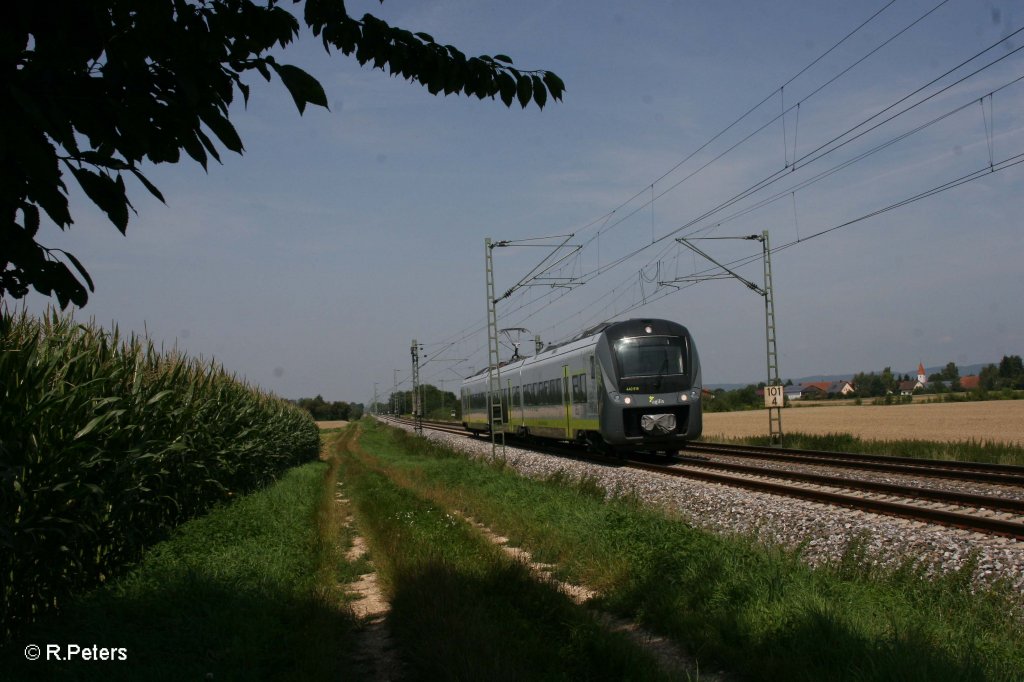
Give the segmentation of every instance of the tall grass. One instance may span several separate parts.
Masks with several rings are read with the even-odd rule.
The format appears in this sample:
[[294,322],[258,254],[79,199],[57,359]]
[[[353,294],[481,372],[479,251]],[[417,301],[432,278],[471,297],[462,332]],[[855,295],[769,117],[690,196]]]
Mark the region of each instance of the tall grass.
[[377,455],[379,472],[443,509],[460,509],[532,552],[535,559],[556,564],[559,576],[599,590],[601,606],[644,623],[682,645],[705,665],[713,662],[751,680],[1020,680],[1024,664],[1024,627],[1019,618],[1020,596],[1006,585],[976,589],[971,580],[974,565],[938,578],[926,578],[924,567],[909,562],[898,570],[883,570],[863,561],[863,545],[853,544],[843,559],[815,571],[800,561],[799,552],[764,548],[753,538],[721,537],[696,529],[660,510],[646,507],[627,495],[606,501],[593,480],[569,481],[564,475],[538,481],[518,476],[510,467],[469,461],[420,438],[374,425],[365,428],[361,446]]
[[238,494],[266,485],[291,466],[316,458],[321,443],[315,422],[300,409],[246,385],[214,364],[159,351],[150,340],[104,330],[55,312],[36,318],[23,313],[0,320],[0,576],[3,640],[44,610],[59,608],[71,594],[107,580],[175,526]]
[[[1024,447],[995,441],[955,441],[949,442],[914,440],[877,440],[865,439],[846,433],[836,433],[821,435],[794,432],[785,434],[783,445],[790,448],[896,456],[953,461],[1024,465]],[[754,436],[745,438],[715,439],[724,442],[757,445],[771,445],[769,437]]]
[[369,541],[382,584],[391,597],[392,610],[386,619],[406,666],[406,679],[439,680],[652,680],[671,679],[650,656],[619,634],[605,631],[588,611],[572,602],[551,585],[535,580],[523,565],[507,557],[465,522],[394,482],[377,470],[388,455],[380,450],[378,441],[371,453],[354,444],[338,451],[346,492],[351,496],[357,522]]
[[[275,483],[176,528],[168,540],[154,545],[128,573],[75,600],[62,613],[43,616],[0,652],[0,678],[7,680],[220,680],[343,680],[356,678],[349,660],[356,643],[356,619],[341,602],[336,574],[344,562],[339,551],[334,497],[334,471],[319,461],[291,469]],[[70,660],[58,661],[44,655],[39,661],[26,661],[22,651],[28,643],[88,643],[126,650],[126,660],[96,661]]]

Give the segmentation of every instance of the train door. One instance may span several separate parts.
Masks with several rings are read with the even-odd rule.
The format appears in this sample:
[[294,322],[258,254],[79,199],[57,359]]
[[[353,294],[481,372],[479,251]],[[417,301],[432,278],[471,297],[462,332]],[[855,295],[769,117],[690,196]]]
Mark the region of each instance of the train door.
[[509,424],[511,418],[512,410],[511,397],[512,399],[511,380],[508,380],[506,389],[504,392],[504,398],[502,402],[502,421],[505,425]]
[[562,395],[565,414],[565,424],[566,438],[572,440],[571,428],[572,394],[570,388],[569,369],[569,365],[567,364],[562,366],[563,370],[562,391]]
[[595,367],[595,358],[593,354],[588,355],[589,367],[589,380],[587,383],[587,404],[586,413],[588,418],[592,419],[598,414],[598,401],[599,381],[598,383]]

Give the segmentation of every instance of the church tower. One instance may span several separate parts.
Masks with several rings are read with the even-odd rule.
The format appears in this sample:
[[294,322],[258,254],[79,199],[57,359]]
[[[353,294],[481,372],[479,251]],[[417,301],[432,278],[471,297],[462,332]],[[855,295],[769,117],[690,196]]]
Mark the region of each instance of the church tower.
[[917,378],[918,381],[923,384],[927,384],[927,377],[923,363],[919,363]]

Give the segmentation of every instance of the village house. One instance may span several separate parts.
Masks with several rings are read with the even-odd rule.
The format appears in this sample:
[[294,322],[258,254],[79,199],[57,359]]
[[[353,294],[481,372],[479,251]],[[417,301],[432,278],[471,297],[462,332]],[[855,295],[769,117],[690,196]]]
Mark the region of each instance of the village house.
[[980,376],[976,375],[969,375],[960,378],[960,385],[962,390],[967,391],[971,391],[979,389],[980,385]]
[[820,382],[810,382],[787,387],[786,395],[790,400],[801,399],[821,399],[838,396],[847,396],[855,392],[855,387],[851,381],[824,381]]

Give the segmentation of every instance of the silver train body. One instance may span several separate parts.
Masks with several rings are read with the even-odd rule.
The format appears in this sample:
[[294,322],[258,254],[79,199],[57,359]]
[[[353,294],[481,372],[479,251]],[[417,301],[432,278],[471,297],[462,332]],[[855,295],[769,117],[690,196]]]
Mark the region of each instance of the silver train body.
[[[697,350],[689,331],[683,326],[667,320],[638,319],[600,325],[561,345],[551,346],[532,357],[515,360],[500,366],[501,428],[509,434],[589,443],[596,449],[612,453],[618,450],[652,450],[673,453],[702,434],[701,373]],[[463,426],[476,433],[491,431],[488,404],[488,373],[486,369],[464,380],[461,389]]]

